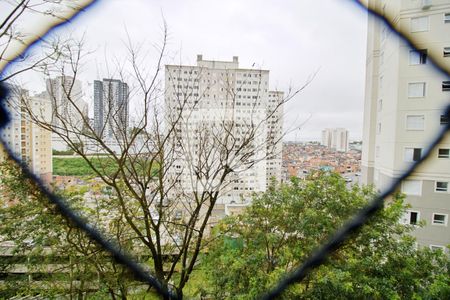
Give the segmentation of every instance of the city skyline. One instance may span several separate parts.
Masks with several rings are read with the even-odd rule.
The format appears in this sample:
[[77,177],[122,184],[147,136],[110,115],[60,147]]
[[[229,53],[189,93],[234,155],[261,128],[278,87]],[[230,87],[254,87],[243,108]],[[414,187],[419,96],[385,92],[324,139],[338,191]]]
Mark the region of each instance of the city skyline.
[[[161,45],[164,21],[168,26],[168,53],[164,58],[164,64],[192,64],[196,54],[201,53],[214,60],[223,60],[236,55],[242,57],[242,64],[259,69],[270,69],[274,88],[281,90],[295,89],[303,85],[312,76],[316,74],[310,85],[287,104],[284,128],[289,132],[285,140],[292,141],[320,140],[321,130],[325,127],[343,127],[349,129],[351,139],[362,140],[362,118],[364,90],[364,69],[366,30],[366,13],[351,3],[330,1],[308,3],[300,1],[287,1],[282,9],[276,1],[259,2],[255,1],[233,1],[222,3],[212,1],[186,2],[175,5],[166,1],[144,2],[127,1],[128,10],[123,11],[121,1],[109,1],[97,5],[82,14],[72,25],[59,29],[56,33],[69,33],[76,37],[83,36],[86,47],[94,53],[80,75],[85,91],[91,90],[88,84],[99,78],[115,78],[118,74],[115,69],[115,64],[121,64],[120,57],[125,55],[128,39],[135,45]],[[145,64],[150,68],[156,67],[156,58],[151,51]],[[27,77],[24,82],[33,85],[29,90],[39,90],[38,81]],[[142,23],[148,24],[146,34],[142,35],[140,29]],[[130,104],[130,117],[135,113],[136,107]],[[321,21],[317,22],[313,15],[321,15]],[[324,4],[330,8],[329,12],[322,9]],[[338,45],[332,52],[329,45]],[[234,20],[233,25],[227,25],[230,19]],[[205,21],[211,26],[200,26]],[[221,11],[220,17],[216,13],[217,9]],[[255,13],[248,15],[249,10]]]
[[344,128],[327,128],[322,131],[322,135],[321,144],[331,149],[333,149],[340,152],[347,152],[349,148],[349,131]]
[[[88,115],[89,118],[94,121],[95,117],[95,98],[94,94],[95,86],[95,82],[102,82],[105,78],[103,80],[95,79],[91,82],[77,80],[79,83],[81,88],[79,89],[82,91],[81,100],[86,102]],[[283,136],[283,142],[322,142],[322,134],[323,128],[313,134],[306,136],[295,134],[295,130],[293,133]],[[45,85],[43,85],[39,89],[37,85],[35,87],[36,89],[32,91],[28,91],[31,96],[39,96],[46,92]],[[362,141],[362,136],[356,136],[349,130],[348,138],[349,142]],[[128,124],[133,126],[134,115],[129,114]],[[47,80],[54,80],[54,78],[48,78]],[[107,80],[115,80],[111,78]]]

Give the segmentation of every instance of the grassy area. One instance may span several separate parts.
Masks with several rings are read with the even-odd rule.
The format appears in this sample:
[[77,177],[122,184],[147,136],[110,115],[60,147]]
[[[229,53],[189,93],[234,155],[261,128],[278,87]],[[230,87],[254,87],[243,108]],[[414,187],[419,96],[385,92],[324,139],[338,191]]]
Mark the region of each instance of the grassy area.
[[[97,175],[83,158],[79,157],[53,157],[53,175],[76,176],[97,176]],[[111,174],[117,170],[117,163],[108,157],[102,157],[100,156],[91,158],[92,164],[104,174]],[[146,166],[145,161],[141,161],[141,163],[135,166],[138,170],[144,172],[145,169],[149,170]],[[153,163],[153,172],[157,172],[157,163]]]
[[[68,157],[64,158],[58,157],[53,157],[53,175],[78,176],[96,176],[95,172],[92,169],[84,159],[80,157]],[[91,160],[94,166],[102,170],[106,173],[110,173],[116,170],[117,166],[115,162],[111,159],[107,157],[96,157]]]

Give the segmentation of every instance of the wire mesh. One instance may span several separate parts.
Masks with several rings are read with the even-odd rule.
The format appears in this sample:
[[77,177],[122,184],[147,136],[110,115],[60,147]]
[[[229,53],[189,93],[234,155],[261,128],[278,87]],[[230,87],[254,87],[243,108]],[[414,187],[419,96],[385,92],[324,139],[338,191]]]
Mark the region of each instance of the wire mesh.
[[[273,299],[278,297],[290,286],[301,281],[310,271],[324,263],[327,257],[341,246],[351,234],[357,231],[378,211],[383,208],[384,200],[399,188],[402,181],[408,177],[429,158],[433,150],[443,139],[450,129],[450,125],[446,124],[436,135],[429,144],[421,158],[410,166],[401,176],[395,179],[390,186],[383,191],[371,202],[357,213],[329,238],[327,242],[314,251],[303,263],[281,279],[278,284],[265,294],[260,295],[260,299]],[[167,285],[163,285],[157,278],[144,269],[126,253],[121,250],[118,246],[111,242],[100,232],[92,226],[75,211],[68,206],[64,200],[53,194],[37,176],[31,172],[25,163],[15,156],[5,141],[1,138],[1,143],[9,155],[22,169],[25,175],[33,181],[43,194],[47,196],[50,202],[56,206],[60,214],[72,222],[108,252],[119,263],[127,267],[138,280],[148,283],[162,296],[167,299],[179,299],[176,293],[168,289]],[[365,5],[362,1],[350,0],[358,7],[385,24],[388,28],[413,49],[419,50],[416,40],[415,42],[403,32],[399,31],[383,13]],[[0,129],[4,128],[11,120],[3,104],[9,93],[4,83],[0,83]],[[430,54],[430,61],[433,68],[446,76],[450,77],[450,71]],[[450,104],[445,109],[444,115],[450,119]],[[72,20],[71,18],[49,29],[48,33],[56,27]],[[75,18],[77,14],[71,17]]]

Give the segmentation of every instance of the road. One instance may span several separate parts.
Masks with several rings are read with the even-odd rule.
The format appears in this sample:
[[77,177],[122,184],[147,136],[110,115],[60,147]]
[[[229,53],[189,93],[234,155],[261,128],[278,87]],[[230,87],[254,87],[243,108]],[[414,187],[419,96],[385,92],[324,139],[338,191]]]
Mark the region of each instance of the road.
[[[361,178],[360,173],[344,173],[346,174],[342,174],[343,178],[348,180],[347,182],[347,186],[349,186],[349,187],[355,184],[361,184]],[[359,175],[356,175],[357,174]]]

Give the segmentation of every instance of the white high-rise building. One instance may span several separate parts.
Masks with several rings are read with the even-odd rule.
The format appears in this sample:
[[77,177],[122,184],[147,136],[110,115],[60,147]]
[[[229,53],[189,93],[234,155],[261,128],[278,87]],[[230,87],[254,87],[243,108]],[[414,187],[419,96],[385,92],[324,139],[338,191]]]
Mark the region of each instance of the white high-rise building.
[[[366,83],[362,162],[363,183],[372,184],[381,190],[402,174],[412,164],[421,157],[423,150],[431,140],[449,120],[443,114],[443,109],[450,101],[450,81],[441,74],[433,70],[429,63],[428,55],[432,54],[450,68],[450,0],[418,1],[392,1],[370,0],[369,3],[381,11],[385,11],[398,27],[409,32],[410,36],[417,41],[420,51],[415,51],[410,48],[386,27],[369,16],[368,29]],[[402,183],[401,190],[406,196],[406,202],[411,205],[402,221],[412,225],[425,221],[425,226],[416,228],[413,232],[420,245],[432,248],[443,248],[450,243],[450,138],[448,134],[433,152],[427,162],[415,171],[412,176]]]
[[322,140],[321,144],[331,149],[342,152],[347,152],[349,147],[349,131],[343,128],[327,128],[322,131]]
[[[42,120],[49,122],[51,121],[51,104],[49,100],[41,95],[35,96],[29,96],[28,91],[15,87],[11,87],[11,93],[8,98],[5,106],[11,117],[10,123],[3,129],[1,134],[3,139],[16,156],[26,163],[32,172],[39,176],[46,182],[50,182],[52,178],[52,161],[51,132],[42,128],[30,121],[27,112],[23,107],[23,101],[27,101],[28,105],[34,114]],[[0,149],[0,162],[6,158],[6,154],[3,149]]]
[[[88,105],[83,99],[81,82],[70,76],[59,76],[47,80],[47,96],[52,104],[52,123],[56,128],[60,128],[60,131],[64,132],[65,128],[71,129],[80,130],[84,127],[88,117]],[[57,134],[52,133],[52,147],[56,150],[67,150],[67,145]],[[76,140],[74,133],[68,135]]]
[[[204,159],[204,165],[225,163],[221,150],[231,146],[238,154],[242,146],[249,156],[241,158],[254,161],[254,164],[240,167],[236,160],[238,156],[226,157],[233,168],[231,183],[222,189],[218,204],[244,204],[249,202],[252,193],[265,191],[271,177],[281,181],[281,150],[283,104],[283,93],[269,90],[269,70],[245,69],[239,67],[238,57],[233,57],[233,61],[218,61],[204,60],[201,54],[197,56],[197,65],[166,65],[165,73],[166,93],[165,99],[168,123],[176,119],[180,111],[183,111],[181,120],[176,128],[179,141],[174,144],[177,153],[181,153],[174,164],[172,170],[185,192],[209,188],[201,185],[201,181],[192,182],[193,165]],[[243,146],[244,140],[249,138],[245,132],[255,132],[250,144]],[[226,138],[228,129],[234,132]]]
[[283,106],[279,104],[284,101],[284,92],[278,91],[268,91],[268,111],[273,112],[273,114],[269,119],[267,124],[268,128],[267,149],[268,153],[274,153],[274,155],[270,155],[267,160],[267,184],[270,184],[270,180],[273,178],[279,182],[281,181],[282,171],[282,143],[283,131],[282,127],[283,119]]

